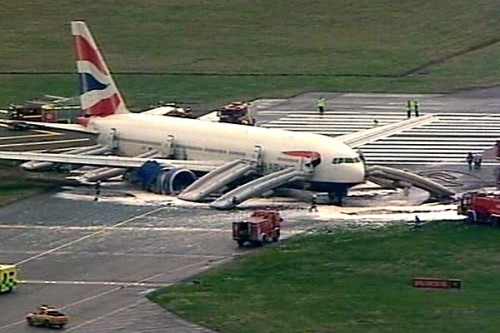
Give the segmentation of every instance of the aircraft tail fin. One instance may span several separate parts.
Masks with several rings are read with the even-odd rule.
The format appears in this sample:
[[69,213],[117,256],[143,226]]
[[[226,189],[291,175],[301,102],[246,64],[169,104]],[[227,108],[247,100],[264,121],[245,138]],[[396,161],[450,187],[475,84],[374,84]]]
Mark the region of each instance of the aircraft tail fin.
[[99,50],[85,22],[81,21],[72,21],[71,26],[76,56],[77,67],[80,81],[80,94],[83,116],[88,119],[92,117],[103,117],[115,114],[128,113],[123,99]]

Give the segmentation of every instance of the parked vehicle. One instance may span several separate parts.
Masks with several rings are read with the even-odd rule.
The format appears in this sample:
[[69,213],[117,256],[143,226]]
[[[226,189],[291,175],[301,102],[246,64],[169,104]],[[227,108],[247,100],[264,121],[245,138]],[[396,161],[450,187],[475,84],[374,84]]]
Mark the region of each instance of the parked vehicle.
[[53,327],[62,328],[68,323],[69,317],[63,313],[55,309],[54,307],[46,305],[40,305],[38,312],[29,313],[26,318],[28,325],[33,326]]
[[278,210],[257,210],[252,212],[248,219],[243,221],[233,222],[233,238],[238,244],[241,247],[247,242],[261,245],[270,242],[277,242],[280,237],[280,232],[281,222],[283,221]]
[[464,194],[461,198],[458,207],[458,213],[462,215],[466,215],[469,221],[473,223],[486,223],[495,226],[500,226],[500,193],[486,193],[470,192]]
[[70,123],[80,114],[81,108],[79,98],[74,97],[70,98],[48,95],[46,95],[41,98],[34,99],[23,103],[13,104],[10,105],[8,111],[8,119],[13,120],[28,121],[54,123]]
[[10,292],[14,290],[18,283],[17,278],[18,272],[18,268],[16,265],[12,264],[0,264],[0,293],[5,293]]

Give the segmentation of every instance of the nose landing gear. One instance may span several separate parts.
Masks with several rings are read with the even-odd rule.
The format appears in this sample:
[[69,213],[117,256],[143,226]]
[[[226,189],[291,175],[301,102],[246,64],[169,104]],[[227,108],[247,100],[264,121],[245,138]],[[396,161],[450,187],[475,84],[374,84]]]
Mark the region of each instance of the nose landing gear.
[[330,203],[335,205],[342,206],[344,198],[347,196],[347,188],[342,188],[344,189],[338,189],[332,192],[328,192],[328,198]]

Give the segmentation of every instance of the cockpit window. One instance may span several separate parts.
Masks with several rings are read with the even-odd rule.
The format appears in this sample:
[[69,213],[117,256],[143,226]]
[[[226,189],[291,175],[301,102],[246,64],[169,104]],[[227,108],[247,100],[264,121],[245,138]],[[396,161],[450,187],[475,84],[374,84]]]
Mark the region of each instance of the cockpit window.
[[336,164],[351,163],[357,163],[361,162],[361,159],[359,157],[349,158],[348,157],[344,158],[340,157],[341,158],[335,158],[332,160],[332,164]]

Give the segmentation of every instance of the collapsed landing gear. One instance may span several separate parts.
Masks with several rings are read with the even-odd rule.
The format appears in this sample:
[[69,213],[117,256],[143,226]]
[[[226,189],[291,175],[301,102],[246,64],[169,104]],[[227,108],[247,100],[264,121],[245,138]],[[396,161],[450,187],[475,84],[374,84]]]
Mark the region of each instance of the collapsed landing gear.
[[333,192],[328,192],[328,196],[329,200],[330,203],[335,205],[342,206],[344,198],[347,196],[347,189],[339,189]]

